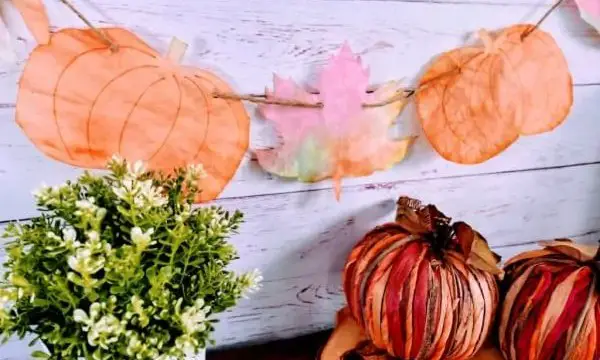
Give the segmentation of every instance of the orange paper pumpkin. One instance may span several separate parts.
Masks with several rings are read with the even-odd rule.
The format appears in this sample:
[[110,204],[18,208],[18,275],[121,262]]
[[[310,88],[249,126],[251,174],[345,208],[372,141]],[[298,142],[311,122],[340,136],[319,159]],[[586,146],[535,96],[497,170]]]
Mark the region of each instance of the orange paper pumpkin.
[[50,34],[49,27],[49,21],[44,4],[41,0],[12,0],[13,4],[21,14],[26,25],[36,40],[40,44],[44,44],[48,43]]
[[526,38],[522,40],[522,35],[530,29],[530,25],[515,25],[505,30],[498,41],[503,41],[502,50],[507,68],[507,75],[511,75],[511,82],[516,93],[507,94],[503,95],[514,100],[519,106],[521,113],[515,122],[521,135],[531,135],[550,131],[562,123],[569,113],[573,102],[573,89],[572,78],[564,55],[552,36],[548,33],[537,29],[528,34]]
[[180,55],[173,51],[165,58],[132,33],[124,29],[110,28],[101,30],[118,47],[112,48],[92,30],[65,29],[53,34],[47,45],[39,45],[32,53],[21,78],[16,111],[17,122],[31,140],[42,152],[59,161],[85,168],[103,168],[108,158],[117,153],[130,160],[145,160],[151,169],[169,171],[176,167],[202,162],[208,175],[199,184],[202,190],[201,201],[215,199],[235,173],[248,146],[249,130],[249,119],[242,102],[212,98],[212,92],[231,92],[230,86],[208,71],[178,65]]
[[527,35],[531,25],[517,25],[502,30],[494,40],[484,31],[479,32],[485,46],[460,48],[444,53],[435,60],[421,80],[421,86],[416,95],[417,112],[425,134],[436,151],[446,159],[457,163],[474,164],[483,162],[502,152],[522,135],[536,134],[551,130],[563,122],[570,110],[573,101],[571,76],[564,56],[551,36],[538,28]]

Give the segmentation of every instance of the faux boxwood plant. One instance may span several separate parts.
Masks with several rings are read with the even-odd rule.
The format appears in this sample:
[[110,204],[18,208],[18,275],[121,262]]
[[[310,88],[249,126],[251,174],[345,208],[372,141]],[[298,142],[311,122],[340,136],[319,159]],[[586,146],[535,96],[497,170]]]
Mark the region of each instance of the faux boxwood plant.
[[202,166],[191,166],[168,175],[146,172],[140,162],[132,165],[117,156],[108,163],[108,173],[96,175],[86,172],[76,181],[53,187],[45,187],[34,193],[41,215],[26,223],[11,224],[5,232],[7,260],[4,266],[4,279],[0,286],[0,333],[6,338],[14,335],[23,336],[30,333],[45,344],[50,354],[34,353],[36,358],[105,360],[112,359],[181,359],[204,348],[209,344],[215,321],[213,315],[234,306],[239,298],[257,289],[260,276],[257,272],[235,274],[226,268],[237,256],[234,248],[226,239],[237,231],[243,215],[238,211],[231,213],[217,207],[191,207],[199,191],[196,185],[203,174]]

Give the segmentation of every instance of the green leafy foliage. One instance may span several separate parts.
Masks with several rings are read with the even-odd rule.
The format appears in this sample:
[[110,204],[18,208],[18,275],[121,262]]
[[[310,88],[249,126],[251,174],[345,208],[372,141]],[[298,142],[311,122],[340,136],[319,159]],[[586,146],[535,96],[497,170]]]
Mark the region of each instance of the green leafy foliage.
[[0,334],[5,338],[32,333],[47,346],[50,354],[35,352],[32,356],[39,359],[151,359],[168,360],[181,359],[204,348],[209,344],[215,321],[212,316],[233,306],[244,295],[256,290],[261,277],[257,272],[235,274],[226,268],[237,257],[235,249],[226,240],[239,229],[243,215],[237,211],[230,213],[219,207],[191,207],[199,190],[196,185],[203,172],[201,166],[191,166],[166,175],[145,171],[141,162],[131,165],[116,156],[108,165],[109,172],[101,177],[85,172],[77,181],[54,187],[44,187],[34,194],[41,212],[40,216],[25,224],[10,224],[3,236],[9,239],[6,248],[8,259],[4,266],[7,271],[0,285]]

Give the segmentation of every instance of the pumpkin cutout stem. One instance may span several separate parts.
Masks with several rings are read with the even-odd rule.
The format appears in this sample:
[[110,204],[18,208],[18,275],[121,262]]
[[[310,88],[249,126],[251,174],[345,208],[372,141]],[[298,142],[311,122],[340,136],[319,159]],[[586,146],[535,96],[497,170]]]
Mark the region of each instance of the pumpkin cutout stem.
[[180,64],[188,48],[188,44],[177,38],[173,37],[170,44],[169,48],[165,57],[170,61],[175,64]]

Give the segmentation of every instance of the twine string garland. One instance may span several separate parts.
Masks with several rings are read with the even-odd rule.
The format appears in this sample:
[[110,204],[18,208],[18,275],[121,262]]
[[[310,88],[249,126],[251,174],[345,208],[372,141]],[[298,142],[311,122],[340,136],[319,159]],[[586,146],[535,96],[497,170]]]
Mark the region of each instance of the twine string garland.
[[[245,101],[257,104],[264,104],[305,108],[322,108],[324,104],[319,102],[315,103],[308,102],[292,99],[274,98],[268,97],[264,94],[243,94],[235,93],[213,92],[212,97],[229,100]],[[405,101],[432,82],[453,74],[461,69],[457,68],[421,83],[417,88],[400,91],[387,99],[376,103],[364,103],[362,108],[372,108],[383,107],[399,101]],[[108,45],[111,51],[116,52],[119,48],[118,44],[111,40],[109,36],[103,31],[95,26],[68,0],[59,0],[64,4],[72,11],[89,27],[98,35],[100,39]],[[524,40],[540,27],[543,22],[565,1],[563,0],[557,0],[555,4],[537,21],[535,25],[529,27],[521,36],[521,41]],[[469,63],[473,58],[466,60],[464,64]]]

